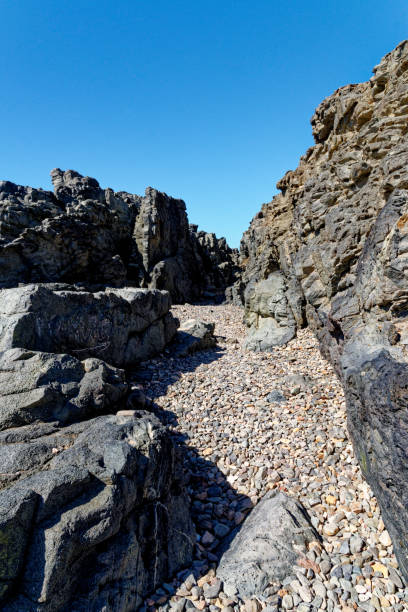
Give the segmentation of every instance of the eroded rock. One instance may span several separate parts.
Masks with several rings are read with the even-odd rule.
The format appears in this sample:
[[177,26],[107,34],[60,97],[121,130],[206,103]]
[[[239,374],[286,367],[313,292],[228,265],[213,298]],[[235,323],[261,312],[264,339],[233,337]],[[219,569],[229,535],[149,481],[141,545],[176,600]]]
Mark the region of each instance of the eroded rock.
[[[0,491],[0,529],[2,548],[0,559],[0,599],[4,611],[61,610],[113,610],[136,609],[144,596],[191,559],[195,536],[176,459],[176,451],[167,432],[152,414],[135,411],[125,417],[105,416],[64,428],[54,425],[53,431],[47,434],[32,430],[32,443],[52,444],[54,450],[44,472],[39,464],[37,472]],[[0,450],[28,444],[4,439],[0,440]],[[29,435],[29,429],[25,428],[25,440]]]
[[[408,518],[407,496],[404,492],[408,481],[408,439],[405,433],[408,307],[406,254],[408,207],[408,139],[406,127],[408,114],[408,42],[404,41],[382,59],[370,81],[341,88],[319,105],[311,121],[316,144],[302,157],[296,170],[288,172],[278,184],[281,193],[254,218],[241,246],[249,324],[259,315],[255,305],[251,305],[252,285],[262,294],[262,283],[278,272],[284,277],[286,299],[298,327],[306,322],[318,337],[323,354],[330,360],[342,380],[347,400],[350,433],[363,471],[377,498],[402,571],[408,578],[408,540],[404,526]],[[272,325],[281,327],[277,313],[271,309]]]

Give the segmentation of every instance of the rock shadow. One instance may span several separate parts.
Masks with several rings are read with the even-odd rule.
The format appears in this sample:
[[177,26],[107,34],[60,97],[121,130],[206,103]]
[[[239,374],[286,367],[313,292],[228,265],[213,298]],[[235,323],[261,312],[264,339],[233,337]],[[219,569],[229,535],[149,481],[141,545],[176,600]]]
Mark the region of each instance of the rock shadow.
[[[148,364],[144,364],[138,377],[134,371],[131,380],[139,383],[144,382],[144,390],[150,400],[149,408],[161,421],[165,425],[169,426],[173,440],[178,450],[179,463],[184,473],[184,483],[190,499],[190,512],[197,534],[193,561],[189,566],[179,572],[146,599],[145,610],[157,610],[168,601],[181,585],[181,596],[187,595],[187,591],[182,595],[184,580],[191,584],[191,574],[197,582],[211,570],[216,568],[221,557],[239,531],[253,504],[248,495],[239,492],[231,485],[226,476],[217,466],[218,455],[204,457],[197,448],[188,445],[189,434],[175,429],[179,424],[177,412],[163,408],[154,401],[164,395],[169,385],[174,384],[184,372],[193,372],[201,363],[210,363],[222,356],[223,350],[217,347],[196,353],[186,358],[174,359],[166,370],[158,367],[165,364],[164,360],[151,360],[155,365],[154,369],[149,370]],[[144,375],[154,371],[157,380]],[[203,599],[204,593],[199,586],[199,599]]]
[[[218,346],[209,349],[198,351],[186,357],[178,357],[174,356],[170,348],[164,351],[163,357],[155,358],[145,362],[137,367],[127,370],[127,376],[129,381],[143,386],[143,390],[149,398],[154,401],[166,393],[168,387],[174,384],[181,378],[182,374],[188,373],[192,373],[202,364],[209,364],[219,359],[223,356],[225,349]],[[167,366],[157,375],[157,370],[160,364]]]

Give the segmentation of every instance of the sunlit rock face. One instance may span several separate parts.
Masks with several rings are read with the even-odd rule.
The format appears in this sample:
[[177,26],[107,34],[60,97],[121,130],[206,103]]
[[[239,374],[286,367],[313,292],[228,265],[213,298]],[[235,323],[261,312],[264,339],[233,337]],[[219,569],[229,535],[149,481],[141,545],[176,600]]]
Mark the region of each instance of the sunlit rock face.
[[[406,390],[408,386],[408,169],[408,42],[405,41],[382,59],[369,82],[342,87],[320,104],[311,120],[315,143],[301,159],[297,169],[286,173],[277,185],[281,192],[255,216],[241,243],[241,262],[244,267],[243,282],[247,324],[251,327],[250,337],[259,334],[269,315],[274,334],[258,348],[267,349],[277,343],[277,327],[288,330],[288,320],[296,327],[308,324],[319,339],[322,352],[333,364],[343,382],[348,404],[349,428],[362,469],[379,500],[402,569],[408,577],[408,538],[405,527],[408,519],[408,398]],[[267,286],[270,294],[270,281],[279,272],[279,296],[262,295],[262,287]]]

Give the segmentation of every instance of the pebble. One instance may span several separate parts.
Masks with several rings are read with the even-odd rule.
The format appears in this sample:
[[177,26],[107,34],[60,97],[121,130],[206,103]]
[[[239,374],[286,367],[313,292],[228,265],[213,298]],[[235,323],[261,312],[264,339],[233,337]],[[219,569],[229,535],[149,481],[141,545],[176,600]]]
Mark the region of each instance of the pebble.
[[[242,309],[231,305],[184,305],[172,307],[173,313],[182,321],[193,317],[214,323],[219,346],[184,358],[173,358],[167,354],[143,363],[150,376],[143,377],[143,391],[165,421],[184,454],[184,462],[189,473],[188,492],[192,502],[192,517],[199,537],[190,573],[183,571],[158,594],[152,594],[145,603],[148,611],[200,609],[212,612],[249,612],[286,610],[339,612],[393,610],[408,610],[404,584],[399,574],[389,535],[385,529],[376,500],[363,478],[348,438],[344,395],[341,386],[330,365],[322,359],[315,339],[309,330],[300,330],[297,337],[284,347],[277,347],[266,353],[251,353],[240,346],[246,332],[242,323]],[[311,549],[306,556],[310,566],[285,580],[263,600],[242,601],[233,585],[222,585],[216,577],[218,544],[242,522],[264,494],[273,489],[279,489],[299,499],[307,510],[315,527],[323,538],[323,545]],[[166,596],[170,599],[168,604],[156,604]]]

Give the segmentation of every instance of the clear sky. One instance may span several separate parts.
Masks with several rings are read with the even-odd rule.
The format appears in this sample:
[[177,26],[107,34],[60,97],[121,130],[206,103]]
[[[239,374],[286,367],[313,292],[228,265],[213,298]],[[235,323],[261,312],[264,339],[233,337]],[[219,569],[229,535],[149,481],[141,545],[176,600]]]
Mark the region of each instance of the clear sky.
[[1,117],[0,179],[50,189],[49,171],[54,167],[71,168],[98,179],[101,185],[141,194],[148,184],[186,201],[190,221],[226,237],[236,247],[253,214],[276,193],[275,184],[286,170],[296,167],[300,155],[312,144],[310,117],[321,100],[342,85],[369,79],[374,65],[408,35],[408,2],[397,0],[117,0],[0,0],[1,35],[0,40]]

